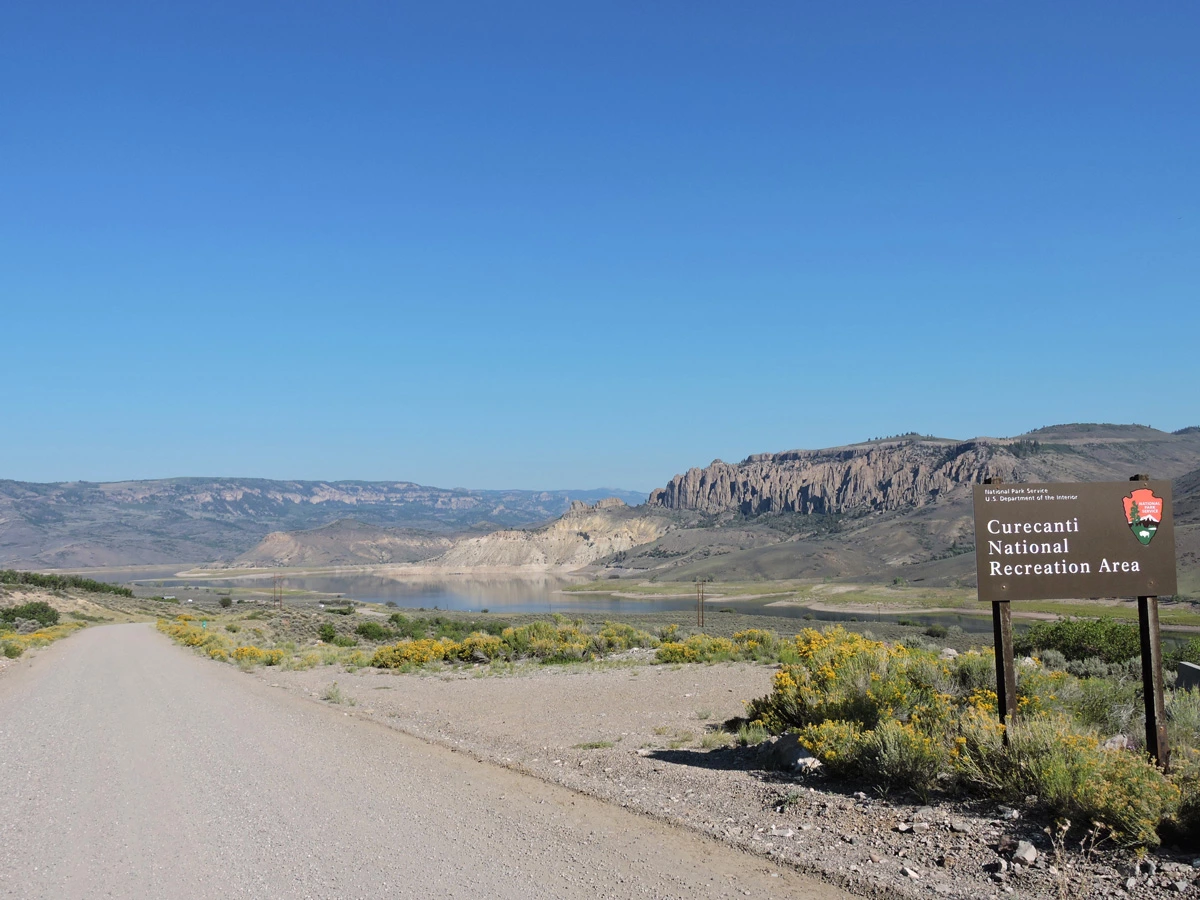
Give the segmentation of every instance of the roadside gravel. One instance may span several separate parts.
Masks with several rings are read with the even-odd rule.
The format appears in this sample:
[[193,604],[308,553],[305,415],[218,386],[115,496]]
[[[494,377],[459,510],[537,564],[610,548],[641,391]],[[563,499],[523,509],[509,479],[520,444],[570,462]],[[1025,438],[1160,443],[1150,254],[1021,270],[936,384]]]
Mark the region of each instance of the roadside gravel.
[[722,722],[743,713],[745,701],[768,692],[774,667],[743,663],[673,666],[653,665],[648,651],[635,651],[603,662],[560,666],[479,667],[407,674],[367,669],[350,673],[326,667],[295,671],[258,669],[255,678],[323,703],[335,681],[344,712],[636,811],[648,817],[683,826],[865,896],[1025,897],[1156,897],[1199,894],[1190,857],[1164,850],[1140,863],[1130,855],[1107,852],[1079,853],[1077,847],[1055,848],[1033,802],[1016,811],[989,803],[941,802],[927,806],[912,798],[883,798],[868,784],[835,784],[817,775],[800,775],[767,769],[762,748],[705,748]]

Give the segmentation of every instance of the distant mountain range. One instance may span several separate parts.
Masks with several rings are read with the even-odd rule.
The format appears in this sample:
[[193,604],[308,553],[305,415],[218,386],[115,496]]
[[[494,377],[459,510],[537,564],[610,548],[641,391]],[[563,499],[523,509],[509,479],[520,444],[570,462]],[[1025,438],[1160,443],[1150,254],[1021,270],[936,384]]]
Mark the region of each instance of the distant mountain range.
[[593,505],[579,504],[550,524],[458,538],[451,547],[415,545],[413,535],[343,524],[354,540],[330,541],[330,530],[272,535],[238,564],[285,565],[299,557],[313,564],[337,564],[352,557],[363,563],[380,560],[380,547],[391,542],[388,561],[461,571],[477,568],[559,568],[604,577],[672,580],[817,578],[973,585],[974,569],[971,486],[990,476],[1011,482],[1124,480],[1139,472],[1175,480],[1174,505],[1182,593],[1200,593],[1200,428],[1169,434],[1140,426],[1072,425],[1047,428],[1012,438],[978,438],[962,441],[910,435],[824,450],[758,454],[732,465],[720,461],[680,474],[636,509],[612,500]]
[[680,474],[649,496],[609,490],[545,492],[440,490],[407,483],[313,482],[183,479],[103,485],[34,485],[0,482],[0,563],[38,567],[69,567],[163,562],[208,563],[241,566],[415,564],[458,571],[476,568],[550,568],[605,577],[738,580],[812,578],[908,582],[968,586],[975,584],[971,486],[993,476],[1010,483],[1124,480],[1139,473],[1173,481],[1181,594],[1200,595],[1200,427],[1169,433],[1138,425],[1077,424],[1048,427],[1011,438],[981,437],[963,441],[914,434],[834,448],[753,455],[735,464],[718,461]]
[[406,482],[296,481],[238,478],[179,478],[111,483],[29,483],[0,480],[0,564],[33,568],[54,568],[232,561],[275,531],[312,529],[350,517],[366,525],[415,529],[436,534],[477,533],[546,521],[567,512],[573,500],[592,502],[613,495],[633,504],[645,501],[645,494],[611,489],[544,491],[441,489]]

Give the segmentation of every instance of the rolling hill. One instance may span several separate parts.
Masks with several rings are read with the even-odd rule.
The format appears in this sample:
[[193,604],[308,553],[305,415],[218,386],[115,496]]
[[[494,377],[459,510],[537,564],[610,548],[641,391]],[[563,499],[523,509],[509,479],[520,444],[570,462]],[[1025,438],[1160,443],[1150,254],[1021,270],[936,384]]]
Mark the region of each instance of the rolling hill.
[[544,491],[443,489],[406,482],[296,481],[238,478],[179,478],[111,483],[31,483],[0,480],[0,564],[30,568],[53,568],[232,561],[255,546],[271,532],[313,529],[345,518],[380,527],[418,529],[439,534],[482,532],[546,521],[567,511],[572,500],[595,501],[614,494],[630,502],[641,502],[645,495],[614,490]]

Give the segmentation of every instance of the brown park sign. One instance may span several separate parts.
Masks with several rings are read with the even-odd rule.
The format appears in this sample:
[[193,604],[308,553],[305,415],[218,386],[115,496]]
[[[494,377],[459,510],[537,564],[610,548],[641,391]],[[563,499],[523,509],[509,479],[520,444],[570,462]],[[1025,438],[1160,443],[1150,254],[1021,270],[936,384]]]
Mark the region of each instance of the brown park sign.
[[1176,561],[1170,481],[1130,481],[1122,482],[1043,484],[991,484],[974,486],[974,518],[979,600],[984,601],[1125,597],[1172,595],[1176,592]]

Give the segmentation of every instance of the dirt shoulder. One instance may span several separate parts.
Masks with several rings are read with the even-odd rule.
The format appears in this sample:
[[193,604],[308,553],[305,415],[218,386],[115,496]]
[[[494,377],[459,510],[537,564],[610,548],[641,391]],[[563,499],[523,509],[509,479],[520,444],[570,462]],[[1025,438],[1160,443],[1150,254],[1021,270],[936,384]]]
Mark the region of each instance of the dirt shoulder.
[[[634,651],[617,661],[569,666],[521,665],[496,675],[490,667],[408,675],[362,668],[353,674],[327,667],[296,671],[256,669],[255,677],[323,703],[335,681],[346,714],[376,720],[400,731],[699,832],[867,896],[1000,897],[1015,892],[1032,897],[1081,897],[1110,895],[1118,886],[1135,898],[1156,896],[1176,881],[1191,881],[1190,859],[1164,851],[1157,856],[1157,880],[1140,876],[1128,887],[1130,858],[1112,854],[1056,856],[1034,806],[1015,814],[993,804],[922,803],[880,798],[870,785],[837,785],[818,776],[799,776],[763,769],[760,748],[704,748],[704,740],[722,721],[742,714],[744,701],[768,692],[774,668],[747,663],[675,666],[651,665],[646,651]],[[1029,841],[1039,852],[1032,866],[1013,865],[1006,858],[1004,873],[988,871],[1002,862],[997,847],[1006,839]]]

